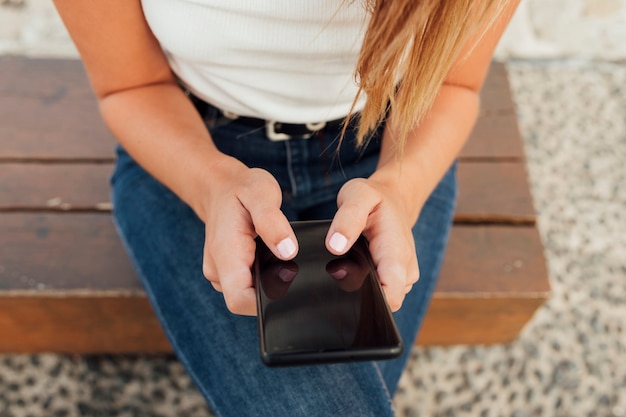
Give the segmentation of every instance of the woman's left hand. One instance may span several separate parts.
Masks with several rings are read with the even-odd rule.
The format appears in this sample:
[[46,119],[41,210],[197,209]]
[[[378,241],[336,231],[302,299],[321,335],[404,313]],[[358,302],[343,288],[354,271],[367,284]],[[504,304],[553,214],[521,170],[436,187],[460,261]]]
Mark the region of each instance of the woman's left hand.
[[400,309],[405,296],[420,277],[412,230],[415,220],[403,199],[401,191],[398,186],[387,181],[380,181],[373,178],[367,179],[359,179],[349,180],[341,189],[337,198],[338,210],[333,220],[326,238],[327,249],[333,254],[342,255],[353,245],[361,233],[368,239],[371,254],[390,308],[394,311]]

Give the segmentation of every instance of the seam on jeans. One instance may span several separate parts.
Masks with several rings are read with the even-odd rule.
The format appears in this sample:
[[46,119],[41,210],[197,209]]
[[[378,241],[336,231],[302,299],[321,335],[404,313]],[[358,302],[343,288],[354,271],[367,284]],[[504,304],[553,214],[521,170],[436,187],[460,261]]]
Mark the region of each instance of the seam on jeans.
[[391,396],[383,376],[378,364],[378,363],[374,362],[372,363],[374,367],[374,368],[382,386],[388,401],[388,405],[389,405],[392,412],[393,413],[395,413]]
[[295,197],[298,195],[297,184],[295,179],[295,175],[293,171],[292,162],[291,147],[289,141],[285,141],[287,165],[287,169],[290,183],[292,188],[291,193],[292,196]]

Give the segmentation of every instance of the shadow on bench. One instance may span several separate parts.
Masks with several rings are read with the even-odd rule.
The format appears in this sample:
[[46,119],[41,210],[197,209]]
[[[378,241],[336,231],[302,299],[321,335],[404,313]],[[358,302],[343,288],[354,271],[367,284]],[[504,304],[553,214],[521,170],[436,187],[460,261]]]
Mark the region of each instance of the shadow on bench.
[[[47,351],[84,353],[123,352],[169,352],[170,348],[115,233],[110,216],[108,177],[112,169],[114,140],[101,121],[96,104],[79,61],[2,57],[0,63],[0,256],[0,352],[32,352]],[[424,345],[475,344],[505,343],[513,340],[550,293],[542,245],[535,224],[535,215],[526,175],[524,155],[505,69],[501,64],[493,64],[483,91],[481,117],[460,157],[459,172],[460,196],[450,243],[439,284],[417,343]]]

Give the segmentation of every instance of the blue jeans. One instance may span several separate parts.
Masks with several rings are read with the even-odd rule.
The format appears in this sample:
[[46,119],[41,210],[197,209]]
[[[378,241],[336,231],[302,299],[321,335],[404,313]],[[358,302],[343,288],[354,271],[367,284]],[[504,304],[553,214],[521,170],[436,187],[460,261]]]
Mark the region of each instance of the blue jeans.
[[[218,416],[343,416],[394,416],[391,401],[433,292],[440,267],[450,228],[456,193],[455,166],[451,168],[427,201],[413,230],[421,276],[395,317],[405,345],[405,352],[401,358],[388,361],[352,363],[271,369],[262,365],[259,356],[256,318],[233,315],[227,310],[222,294],[214,290],[202,274],[202,256],[204,240],[204,225],[187,205],[135,163],[122,148],[118,148],[118,162],[112,178],[114,215],[119,232],[156,313],[179,359]],[[214,140],[220,149],[251,166],[264,168],[274,175],[283,189],[283,211],[290,220],[331,218],[336,210],[336,195],[343,183],[352,178],[369,176],[375,169],[379,153],[379,137],[374,137],[365,149],[355,150],[351,131],[337,152],[337,132],[318,134],[307,140],[299,139],[282,142],[269,142],[263,132],[233,123],[225,123],[209,115],[205,119]]]

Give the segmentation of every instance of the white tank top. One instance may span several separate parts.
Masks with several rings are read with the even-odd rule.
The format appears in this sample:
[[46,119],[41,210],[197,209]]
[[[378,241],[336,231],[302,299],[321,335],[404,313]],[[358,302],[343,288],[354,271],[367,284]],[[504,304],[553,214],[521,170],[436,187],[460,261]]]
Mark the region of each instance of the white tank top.
[[[361,1],[327,0],[141,0],[148,24],[159,41],[174,72],[186,88],[202,99],[224,110],[240,115],[292,123],[327,121],[343,117],[347,114],[357,91],[354,72],[367,21],[367,14]],[[364,104],[362,99],[356,109]]]

